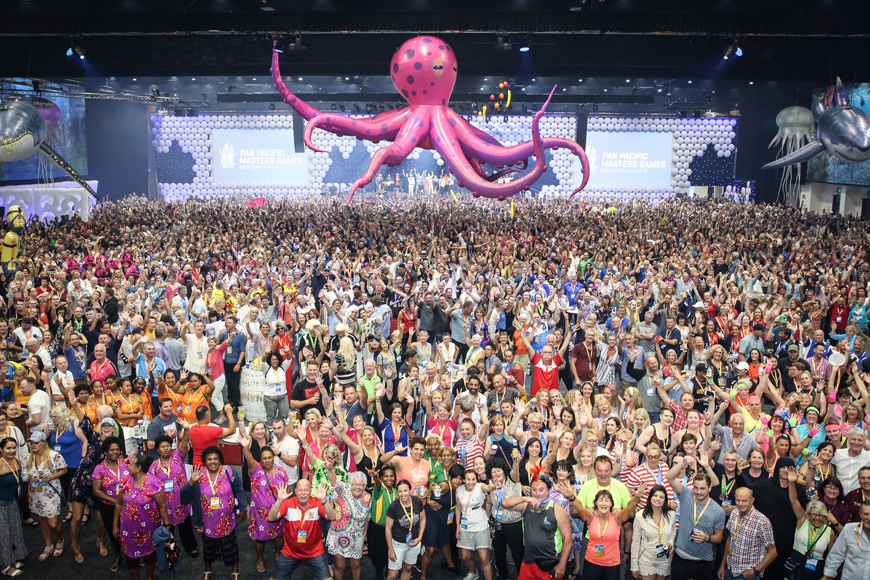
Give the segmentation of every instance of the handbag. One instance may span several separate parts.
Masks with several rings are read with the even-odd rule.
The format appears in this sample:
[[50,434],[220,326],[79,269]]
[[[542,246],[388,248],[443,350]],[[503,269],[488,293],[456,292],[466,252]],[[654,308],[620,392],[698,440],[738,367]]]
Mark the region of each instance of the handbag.
[[181,549],[172,537],[164,542],[164,552],[167,564],[170,570],[175,568],[179,562],[181,553]]

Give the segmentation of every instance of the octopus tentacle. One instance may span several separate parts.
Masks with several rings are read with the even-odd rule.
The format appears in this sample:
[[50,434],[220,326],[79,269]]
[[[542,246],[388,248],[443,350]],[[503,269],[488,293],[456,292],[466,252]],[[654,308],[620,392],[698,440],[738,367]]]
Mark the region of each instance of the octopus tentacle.
[[468,159],[475,172],[480,176],[491,182],[495,181],[501,177],[510,173],[519,172],[522,170],[518,169],[508,169],[491,174],[487,174],[480,164],[478,159],[472,157]]
[[430,116],[427,108],[419,108],[414,110],[412,116],[401,128],[393,143],[378,150],[373,156],[365,173],[355,181],[351,188],[347,204],[351,202],[356,191],[371,182],[382,164],[397,164],[404,160],[414,149],[420,141],[428,135]]
[[[482,161],[503,166],[517,163],[533,154],[533,143],[529,141],[513,146],[503,146],[486,138],[490,136],[471,125],[454,111],[450,110],[451,117],[455,132],[464,151],[472,152]],[[562,147],[568,149],[580,159],[583,172],[583,182],[570,194],[573,196],[584,188],[589,180],[590,170],[588,159],[582,147],[576,142],[562,138],[547,137],[543,139],[543,148],[548,149],[554,149]]]
[[553,94],[551,90],[550,96],[533,118],[532,129],[533,153],[536,157],[536,164],[530,172],[513,182],[502,184],[490,183],[477,174],[462,149],[455,130],[457,124],[452,122],[447,109],[435,109],[433,123],[433,144],[454,174],[458,177],[462,186],[472,190],[476,196],[481,195],[485,197],[502,199],[530,187],[543,173],[546,169],[543,151],[543,141],[540,134],[540,121]]
[[316,128],[326,128],[332,132],[336,132],[376,142],[384,139],[393,140],[396,134],[407,121],[412,110],[406,107],[378,123],[373,119],[360,119],[334,113],[319,113],[307,122],[303,135],[304,142],[307,147],[315,151],[324,152],[324,150],[315,147],[311,138]]
[[[301,116],[309,122],[322,115],[327,115],[333,122],[318,122],[317,126],[329,132],[344,136],[352,136],[373,141],[386,140],[392,140],[403,123],[411,113],[410,107],[385,112],[369,119],[355,118],[335,113],[325,113],[299,99],[286,85],[281,77],[279,65],[279,53],[273,50],[271,71],[275,87],[282,96],[283,100]],[[306,140],[306,145],[313,149],[318,150],[313,147]],[[350,119],[350,122],[345,122],[341,119]]]

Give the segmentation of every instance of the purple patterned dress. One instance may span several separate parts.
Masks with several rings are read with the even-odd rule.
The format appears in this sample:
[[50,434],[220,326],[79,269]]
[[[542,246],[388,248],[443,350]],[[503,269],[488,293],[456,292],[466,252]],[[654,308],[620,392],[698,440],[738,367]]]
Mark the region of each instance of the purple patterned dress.
[[181,505],[181,490],[188,482],[183,459],[178,451],[174,449],[168,463],[164,462],[161,458],[153,462],[149,470],[149,474],[154,476],[160,481],[165,493],[166,506],[169,513],[171,523],[175,525],[181,524],[191,513],[191,505]]
[[248,533],[251,539],[262,542],[283,536],[283,521],[272,522],[268,521],[268,512],[277,500],[277,488],[288,484],[288,476],[284,469],[274,469],[273,474],[267,475],[261,465],[258,465],[251,475],[251,506],[249,506]]
[[154,553],[156,546],[152,538],[154,530],[162,525],[162,520],[155,496],[163,491],[163,486],[159,479],[152,475],[147,475],[141,487],[134,487],[134,478],[130,476],[126,477],[119,486],[118,492],[123,501],[123,506],[119,523],[121,544],[124,555],[130,558],[138,558]]
[[229,466],[222,466],[216,477],[211,476],[209,472],[204,469],[199,482],[203,521],[203,532],[206,537],[214,539],[224,538],[233,532],[236,524],[235,507],[235,499],[230,479],[228,474]]

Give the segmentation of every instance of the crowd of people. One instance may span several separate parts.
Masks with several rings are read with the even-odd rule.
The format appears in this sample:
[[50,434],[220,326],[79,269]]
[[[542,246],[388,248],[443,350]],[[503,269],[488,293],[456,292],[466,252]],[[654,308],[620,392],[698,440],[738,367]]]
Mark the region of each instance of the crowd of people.
[[[371,560],[376,580],[427,578],[436,562],[464,580],[604,579],[854,579],[870,578],[870,416],[867,296],[870,275],[868,223],[780,207],[701,200],[607,206],[518,197],[513,212],[494,200],[365,195],[347,207],[329,198],[270,199],[258,209],[230,199],[167,204],[136,198],[99,204],[88,221],[28,222],[18,273],[0,276],[0,375],[4,401],[0,421],[0,573],[15,577],[25,572],[25,526],[40,528],[45,547],[36,560],[63,557],[66,545],[79,566],[109,555],[113,572],[123,564],[134,580],[174,567],[181,549],[204,562],[204,580],[220,562],[239,580],[239,535],[248,535],[256,550],[256,573],[285,580],[301,565],[317,580],[361,579],[364,559]],[[262,393],[262,417],[241,405],[251,383]],[[78,542],[87,519],[96,519],[99,540],[95,548]]]

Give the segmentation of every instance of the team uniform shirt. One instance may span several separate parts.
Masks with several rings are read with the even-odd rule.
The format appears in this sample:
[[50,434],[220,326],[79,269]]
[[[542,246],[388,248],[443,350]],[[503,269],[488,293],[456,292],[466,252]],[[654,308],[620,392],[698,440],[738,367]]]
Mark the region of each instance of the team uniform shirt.
[[560,354],[556,353],[548,365],[545,364],[540,354],[534,353],[530,359],[533,370],[533,382],[531,391],[528,396],[534,397],[540,389],[551,390],[559,388],[559,367],[564,362]]
[[624,477],[623,481],[630,492],[634,493],[639,488],[642,483],[646,484],[647,492],[638,503],[638,509],[643,509],[648,501],[649,493],[653,486],[658,485],[662,485],[665,489],[667,493],[667,500],[670,501],[674,500],[674,491],[667,478],[668,470],[667,466],[660,463],[659,469],[653,469],[644,463],[631,470]]
[[298,498],[294,497],[284,500],[279,509],[279,513],[284,522],[284,546],[281,553],[289,558],[308,559],[316,557],[324,553],[323,539],[321,525],[321,518],[326,518],[325,508],[317,498],[311,496],[308,508],[304,510],[299,507]]

